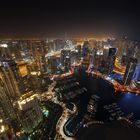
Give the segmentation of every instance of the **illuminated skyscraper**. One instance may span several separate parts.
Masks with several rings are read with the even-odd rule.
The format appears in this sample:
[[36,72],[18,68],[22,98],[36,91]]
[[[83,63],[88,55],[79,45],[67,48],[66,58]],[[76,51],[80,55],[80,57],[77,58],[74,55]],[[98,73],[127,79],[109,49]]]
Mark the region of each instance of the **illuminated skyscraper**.
[[137,59],[139,64],[140,62],[140,44],[135,47],[135,51],[134,55]]
[[82,47],[82,57],[84,57],[88,55],[89,49],[89,42],[88,41],[84,41],[84,43]]
[[93,49],[91,55],[91,59],[90,60],[92,64],[95,64],[95,59],[97,51],[96,49]]
[[49,56],[48,59],[48,64],[47,62],[48,68],[47,66],[48,70],[47,69],[48,73],[50,73],[55,74],[57,70],[57,60],[56,56]]
[[3,81],[6,88],[6,90],[10,97],[14,98],[14,99],[19,97],[20,96],[23,89],[21,88],[23,88],[22,81],[20,76],[18,67],[16,63],[14,62],[16,61],[10,60],[5,60],[1,62],[0,71],[2,79],[2,81]]
[[45,47],[46,43],[44,41],[40,41],[36,40],[37,41],[32,41],[32,47],[34,47],[33,50],[33,52],[36,64],[38,68],[38,70],[42,72],[43,73],[45,73],[47,68],[46,67],[46,60],[45,56],[47,52],[46,53],[46,48]]
[[129,85],[131,83],[135,70],[137,63],[137,59],[135,58],[130,58],[126,67],[126,69],[123,80],[124,81],[124,85]]
[[98,49],[94,49],[93,54],[93,64],[97,70],[98,69],[99,69],[101,62],[103,59],[103,50],[102,49],[96,50]]
[[0,60],[2,60],[8,58],[12,58],[11,53],[10,55],[10,51],[8,47],[8,44],[3,43],[1,44],[0,45]]
[[88,67],[90,63],[90,55],[87,55],[87,56],[83,58],[82,65],[84,67],[88,68]]
[[30,86],[30,89],[33,91],[37,91],[41,88],[42,84],[42,80],[43,80],[40,72],[31,72],[30,77],[29,79],[30,83],[28,82]]
[[16,115],[14,110],[13,107],[10,97],[7,92],[6,89],[5,85],[4,84],[0,78],[0,118],[6,121],[10,122],[12,120],[16,119]]
[[116,40],[116,46],[118,49],[118,56],[120,59],[125,51],[126,53],[126,50],[129,45],[129,40],[128,42],[127,37],[123,37],[123,38]]
[[121,60],[121,63],[124,67],[126,64],[127,60],[126,53],[123,53]]
[[76,46],[76,51],[77,59],[80,59],[81,57],[81,45],[77,45],[79,46]]
[[136,68],[134,73],[133,78],[135,81],[140,81],[140,63],[139,63]]
[[24,42],[22,42],[18,40],[19,41],[15,40],[14,41],[10,41],[8,42],[8,46],[10,53],[10,54],[14,60],[15,59],[17,61],[21,61],[22,59],[21,48],[21,44]]
[[109,47],[108,49],[107,47],[103,49],[103,59],[106,60],[107,60],[107,59],[109,52]]
[[70,67],[71,61],[70,60],[71,54],[70,50],[61,50],[61,62],[64,67],[65,67],[65,71],[68,71]]
[[108,69],[108,74],[111,74],[113,72],[115,60],[117,55],[117,48],[109,48],[109,51],[107,61],[108,65],[107,63]]

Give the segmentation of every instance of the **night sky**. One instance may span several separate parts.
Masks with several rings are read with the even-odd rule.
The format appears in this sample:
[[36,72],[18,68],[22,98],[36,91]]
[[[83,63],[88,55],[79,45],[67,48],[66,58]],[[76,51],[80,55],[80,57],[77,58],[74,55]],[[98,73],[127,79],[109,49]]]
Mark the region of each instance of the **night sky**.
[[34,1],[28,1],[24,0],[24,1],[19,0],[17,1],[12,0],[6,1],[0,2],[0,38],[4,37],[8,38],[9,37],[19,37],[17,38],[24,37],[63,37],[66,32],[68,36],[73,37],[86,37],[91,36],[89,37],[116,36],[122,36],[126,35],[131,38],[134,38],[140,40],[140,5],[137,3],[126,1],[128,2],[110,1],[99,2],[95,1],[88,1],[82,2],[84,1],[64,0],[66,1],[61,0],[53,1],[54,0],[46,1],[48,0],[40,1],[42,0]]

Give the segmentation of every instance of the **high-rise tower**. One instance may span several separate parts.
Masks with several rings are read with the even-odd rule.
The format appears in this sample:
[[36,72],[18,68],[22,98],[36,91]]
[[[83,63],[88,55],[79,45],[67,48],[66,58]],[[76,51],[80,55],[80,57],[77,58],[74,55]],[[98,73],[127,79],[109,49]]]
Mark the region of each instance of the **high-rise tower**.
[[135,70],[137,63],[137,59],[135,58],[130,58],[128,63],[126,67],[126,69],[123,80],[124,80],[124,85],[129,85],[131,83]]
[[22,82],[18,69],[18,67],[15,61],[11,60],[3,60],[1,63],[0,70],[0,74],[3,82],[6,88],[6,90],[10,97],[14,98],[12,99],[18,98],[21,94],[22,90],[22,86],[23,86],[21,82]]
[[107,60],[108,66],[107,64],[108,68],[108,74],[111,74],[113,72],[115,60],[117,55],[117,48],[109,48],[109,51]]

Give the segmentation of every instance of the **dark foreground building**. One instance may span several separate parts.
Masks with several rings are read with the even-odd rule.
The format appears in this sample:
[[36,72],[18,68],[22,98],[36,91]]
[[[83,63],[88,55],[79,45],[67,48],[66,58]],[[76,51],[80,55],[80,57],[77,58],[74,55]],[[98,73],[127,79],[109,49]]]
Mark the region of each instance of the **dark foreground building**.
[[92,139],[97,140],[140,140],[140,129],[136,128],[127,122],[128,121],[122,120],[118,120],[120,121],[110,122],[112,123],[98,124],[92,124],[88,126],[88,128],[86,127],[79,131],[81,132],[78,133],[77,140],[94,140]]

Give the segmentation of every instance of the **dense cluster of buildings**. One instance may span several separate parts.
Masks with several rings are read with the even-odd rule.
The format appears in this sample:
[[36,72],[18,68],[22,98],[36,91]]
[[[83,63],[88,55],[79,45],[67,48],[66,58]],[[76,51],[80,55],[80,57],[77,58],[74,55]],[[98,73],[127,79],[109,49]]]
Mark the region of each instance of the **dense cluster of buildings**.
[[[50,84],[50,80],[54,75],[58,75],[63,74],[68,72],[72,72],[76,65],[84,67],[89,71],[98,71],[103,74],[108,76],[115,72],[121,73],[123,77],[122,82],[124,86],[129,86],[133,89],[140,90],[140,48],[139,44],[135,41],[131,41],[126,38],[121,38],[117,39],[111,38],[109,39],[101,40],[101,41],[94,39],[63,39],[21,40],[1,40],[0,43],[0,103],[0,117],[11,132],[18,134],[16,128],[19,128],[20,132],[24,131],[28,133],[32,131],[33,127],[36,127],[41,121],[43,117],[40,107],[39,99],[34,95],[38,95],[47,90],[48,85]],[[17,125],[15,125],[14,121],[17,121]]]

